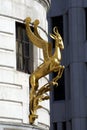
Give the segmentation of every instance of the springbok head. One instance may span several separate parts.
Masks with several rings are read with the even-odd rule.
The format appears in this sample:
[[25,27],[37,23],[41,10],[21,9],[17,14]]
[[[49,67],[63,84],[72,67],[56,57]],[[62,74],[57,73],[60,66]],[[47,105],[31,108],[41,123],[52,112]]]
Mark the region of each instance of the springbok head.
[[61,36],[58,31],[57,27],[55,26],[53,29],[54,34],[50,34],[50,37],[56,41],[56,43],[55,41],[56,46],[60,47],[60,49],[64,49],[63,41]]

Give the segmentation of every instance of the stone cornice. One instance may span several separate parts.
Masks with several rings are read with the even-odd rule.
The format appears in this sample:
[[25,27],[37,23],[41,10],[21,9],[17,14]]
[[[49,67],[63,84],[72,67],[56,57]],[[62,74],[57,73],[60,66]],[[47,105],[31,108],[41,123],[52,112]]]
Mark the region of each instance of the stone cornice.
[[51,4],[51,0],[34,0],[37,1],[42,4],[47,8],[47,11],[49,9]]

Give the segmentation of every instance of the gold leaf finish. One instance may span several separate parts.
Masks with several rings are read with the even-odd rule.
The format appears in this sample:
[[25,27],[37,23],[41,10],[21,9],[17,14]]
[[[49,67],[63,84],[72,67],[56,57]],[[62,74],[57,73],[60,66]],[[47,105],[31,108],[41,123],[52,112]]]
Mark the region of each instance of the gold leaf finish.
[[[31,124],[33,124],[36,118],[38,118],[38,115],[36,114],[38,109],[42,108],[44,106],[39,105],[39,102],[46,100],[48,100],[50,97],[46,95],[46,91],[47,92],[51,90],[51,86],[58,85],[58,79],[60,79],[62,75],[64,68],[65,67],[61,65],[61,50],[64,49],[63,41],[62,38],[59,33],[57,27],[54,27],[53,29],[53,33],[55,34],[50,34],[50,37],[55,40],[55,50],[53,56],[52,53],[52,47],[51,43],[48,42],[43,39],[39,34],[37,29],[39,22],[39,20],[35,20],[33,23],[33,25],[34,31],[32,31],[30,26],[31,22],[31,18],[29,17],[28,16],[25,20],[26,29],[27,33],[29,39],[32,43],[33,44],[39,48],[41,48],[43,51],[44,61],[41,65],[37,67],[35,71],[31,74],[29,79],[30,87],[30,112],[29,119]],[[47,75],[48,74],[52,73],[50,72],[58,72],[57,76],[52,79],[53,80],[49,82],[43,86],[39,89],[39,85],[38,80],[43,77]]]

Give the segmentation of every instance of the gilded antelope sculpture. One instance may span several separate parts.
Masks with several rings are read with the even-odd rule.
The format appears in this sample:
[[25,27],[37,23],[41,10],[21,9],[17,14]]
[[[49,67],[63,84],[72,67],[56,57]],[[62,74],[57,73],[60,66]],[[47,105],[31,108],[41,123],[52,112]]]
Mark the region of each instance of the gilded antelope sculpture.
[[[39,21],[40,20],[35,20],[33,23],[33,25],[34,31],[32,31],[30,26],[31,22],[31,18],[29,17],[28,16],[25,20],[26,32],[27,30],[27,35],[29,39],[33,44],[39,48],[41,48],[43,50],[43,54],[44,60],[42,64],[38,67],[36,69],[30,76],[29,81],[31,89],[30,90],[30,116],[29,114],[30,123],[33,124],[35,120],[38,116],[36,113],[37,109],[41,108],[42,106],[39,105],[39,102],[45,100],[49,99],[49,96],[45,95],[44,94],[49,91],[50,91],[50,86],[52,85],[56,85],[54,84],[58,85],[58,83],[57,82],[59,78],[61,78],[64,68],[65,67],[61,65],[61,50],[64,49],[63,41],[62,38],[59,33],[57,27],[54,27],[53,30],[54,34],[50,34],[50,37],[55,40],[55,50],[53,55],[52,52],[52,47],[51,43],[50,43],[46,41],[39,35],[37,27],[38,27]],[[53,80],[43,86],[39,89],[39,85],[38,80],[43,77],[46,76],[46,75],[51,73],[52,72],[58,72],[58,75],[52,79]]]

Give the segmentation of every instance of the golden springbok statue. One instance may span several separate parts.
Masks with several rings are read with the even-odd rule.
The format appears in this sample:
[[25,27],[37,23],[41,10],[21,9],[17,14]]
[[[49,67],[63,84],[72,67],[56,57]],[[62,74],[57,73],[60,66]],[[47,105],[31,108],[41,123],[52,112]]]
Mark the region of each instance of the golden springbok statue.
[[[33,124],[35,120],[38,116],[36,113],[37,109],[42,108],[42,106],[38,104],[40,103],[38,102],[49,99],[49,95],[48,97],[45,93],[49,91],[50,91],[50,86],[52,85],[56,85],[54,84],[58,85],[57,81],[58,81],[59,78],[61,78],[64,68],[65,67],[61,65],[61,50],[64,49],[63,41],[58,31],[57,27],[54,27],[53,30],[54,34],[50,34],[50,37],[54,39],[55,41],[55,50],[53,56],[52,53],[52,47],[51,43],[49,43],[43,39],[41,37],[38,32],[37,28],[39,23],[39,20],[35,20],[32,25],[34,29],[34,31],[32,31],[30,26],[31,22],[31,18],[29,17],[28,16],[25,20],[26,29],[29,40],[35,45],[43,50],[43,52],[44,62],[38,67],[36,69],[30,76],[29,81],[31,89],[30,90],[30,116],[29,114],[30,123]],[[52,79],[53,80],[43,86],[39,89],[39,87],[38,80],[43,77],[50,73],[53,72],[58,72],[58,75]]]

